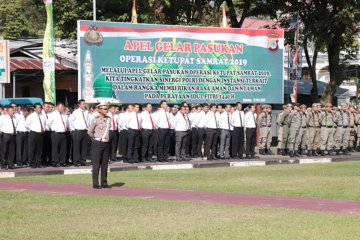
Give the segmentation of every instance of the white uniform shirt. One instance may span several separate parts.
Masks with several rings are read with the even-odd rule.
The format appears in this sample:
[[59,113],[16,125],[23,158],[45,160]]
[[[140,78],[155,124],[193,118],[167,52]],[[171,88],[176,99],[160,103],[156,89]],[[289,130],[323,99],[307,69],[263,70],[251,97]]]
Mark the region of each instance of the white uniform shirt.
[[245,128],[256,128],[256,117],[257,117],[256,113],[254,113],[250,111],[245,114],[244,125],[245,123]]
[[157,112],[155,122],[155,124],[157,127],[158,128],[171,129],[172,127],[171,121],[172,119],[171,115],[169,112],[165,112],[165,110],[161,109]]
[[[198,116],[199,120],[197,124],[198,128],[204,128],[205,126],[204,124],[205,118],[207,114],[208,113],[206,113],[203,111],[202,111],[198,113]],[[209,114],[209,111],[208,112]]]
[[[0,116],[0,132],[8,134],[15,134],[16,132],[17,121],[16,120],[14,117],[11,117],[7,114]],[[14,131],[15,129],[15,133]]]
[[109,116],[111,121],[111,126],[110,130],[115,131],[119,130],[118,129],[118,123],[119,115],[117,114],[113,114],[109,112],[108,112],[107,116]]
[[68,121],[69,121],[69,126],[71,130],[87,130],[90,124],[89,114],[87,110],[83,110],[79,108],[78,108],[71,114]]
[[35,112],[33,112],[27,117],[25,122],[25,126],[28,130],[33,131],[39,133],[43,133],[45,130],[45,126],[46,118],[42,115]]
[[153,117],[148,111],[144,110],[139,116],[140,117],[140,121],[141,129],[153,130],[155,127]]
[[129,117],[127,123],[125,123],[126,128],[129,129],[137,130],[141,130],[140,123],[140,121],[139,114],[134,111],[133,110],[130,114],[129,112]]
[[30,131],[25,127],[25,120],[26,120],[24,116],[22,115],[24,114],[18,114],[18,116],[16,118],[17,124],[16,131],[19,132],[26,132]]
[[69,130],[68,123],[68,118],[66,114],[62,113],[60,113],[57,109],[50,114],[48,114],[48,118],[46,121],[46,123],[52,131],[62,133],[67,132],[68,128]]
[[[52,113],[47,113],[43,110],[42,109],[41,114],[46,120],[50,117],[48,116]],[[47,131],[51,131],[51,129],[47,124],[45,121],[45,130]]]
[[183,114],[179,112],[174,116],[173,121],[173,126],[176,132],[177,131],[186,131],[190,130],[191,125],[188,117],[185,113],[183,116]]
[[217,129],[219,125],[218,123],[218,119],[216,115],[217,114],[211,111],[207,111],[209,112],[205,115],[204,122],[204,127],[206,128]]
[[130,112],[126,111],[127,112],[122,113],[119,115],[118,124],[119,131],[122,130],[128,130],[127,126],[128,120],[129,122]]
[[221,114],[220,114],[219,118],[218,122],[219,120],[219,128],[227,130],[233,130],[233,128],[231,124],[231,115],[230,111],[229,113],[225,111]]
[[200,116],[198,112],[193,112],[189,114],[189,117],[188,115],[191,124],[191,128],[198,128],[199,123],[200,119]]
[[[244,124],[245,116],[245,115],[243,111],[239,111],[237,110],[232,114],[231,121],[231,125],[234,127],[244,127],[245,123]],[[240,119],[241,117],[241,121]]]

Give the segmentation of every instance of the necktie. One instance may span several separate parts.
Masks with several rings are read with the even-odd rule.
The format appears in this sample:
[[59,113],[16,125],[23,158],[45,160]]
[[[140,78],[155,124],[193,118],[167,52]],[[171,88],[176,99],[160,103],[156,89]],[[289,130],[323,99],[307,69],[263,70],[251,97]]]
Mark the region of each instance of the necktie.
[[189,129],[188,126],[188,122],[184,114],[182,114],[186,124],[186,129],[188,130]]
[[65,126],[65,122],[64,122],[61,114],[59,111],[60,118],[62,122],[64,127],[64,131],[67,132],[67,127]]
[[230,115],[231,114],[227,113],[228,123],[228,130],[230,130]]
[[45,132],[44,131],[43,125],[40,117],[40,114],[38,114],[39,121],[40,123],[41,133]]
[[140,130],[140,126],[138,116],[137,112],[136,114],[137,123],[138,129],[139,130]]
[[218,127],[218,123],[216,117],[216,113],[212,113],[214,114],[215,124],[217,129]]
[[10,117],[10,118],[12,122],[13,130],[13,134],[16,134],[16,130],[15,125],[13,119],[13,117]]
[[169,119],[165,111],[166,120],[167,119],[168,126],[169,130],[171,127],[171,123],[170,125]]
[[114,119],[114,114],[112,114],[112,121],[113,131],[116,131],[116,127]]
[[83,119],[85,123],[86,127],[87,129],[88,127],[88,126],[87,122],[85,118],[84,111],[81,110],[82,112]]
[[242,126],[242,122],[241,111],[239,111],[240,125],[241,128]]
[[256,114],[252,113],[254,121],[254,124],[256,128],[256,122],[255,115]]
[[154,125],[153,120],[150,113],[149,114],[150,120],[152,125],[152,129],[154,129]]

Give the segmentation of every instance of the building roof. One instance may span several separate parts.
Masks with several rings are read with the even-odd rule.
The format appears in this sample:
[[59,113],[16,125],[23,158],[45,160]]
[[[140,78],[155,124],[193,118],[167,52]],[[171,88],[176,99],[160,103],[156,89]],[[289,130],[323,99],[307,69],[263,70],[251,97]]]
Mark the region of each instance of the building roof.
[[243,23],[242,28],[259,29],[276,29],[281,28],[278,22],[271,20],[261,20],[253,18],[245,18],[245,19]]
[[[43,66],[42,59],[21,58],[11,58],[10,61],[10,66],[11,72],[13,72],[17,70],[43,70]],[[59,63],[55,63],[55,70],[73,70]]]
[[[302,81],[298,81],[298,94],[306,95],[310,95],[311,93],[312,85],[313,87],[312,81],[308,80],[300,80]],[[291,80],[284,80],[284,94],[292,94],[293,92],[293,88],[295,81]],[[321,81],[317,81],[318,93],[319,96],[323,95],[324,92],[327,85],[327,83]],[[335,93],[335,96],[345,95],[348,93],[348,89],[338,87]]]

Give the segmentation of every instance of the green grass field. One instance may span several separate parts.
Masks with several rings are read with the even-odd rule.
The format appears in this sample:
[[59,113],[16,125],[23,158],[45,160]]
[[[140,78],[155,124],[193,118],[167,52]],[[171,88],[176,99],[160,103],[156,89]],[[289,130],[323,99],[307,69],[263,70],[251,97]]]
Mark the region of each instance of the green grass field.
[[[144,239],[164,240],[173,239],[202,239],[206,240],[229,239],[275,239],[318,239],[335,240],[360,239],[360,217],[343,214],[262,207],[239,206],[218,204],[181,202],[139,198],[104,197],[67,195],[38,193],[0,191],[0,239]],[[305,165],[284,165],[242,168],[223,168],[162,171],[134,171],[109,173],[109,183],[123,183],[129,187],[137,187],[183,189],[222,192],[284,195],[346,199],[360,199],[360,162]],[[39,181],[88,184],[90,187],[90,175],[71,175],[67,176],[48,176],[16,178],[17,181]]]
[[[316,197],[324,198],[343,199],[360,200],[360,161],[358,162],[347,162],[326,164],[304,165],[278,165],[258,167],[238,168],[215,168],[183,170],[155,171],[133,171],[115,172],[109,174],[109,184],[120,183],[124,183],[124,186],[131,187],[178,189],[218,192],[263,194],[293,196]],[[70,183],[91,184],[91,175],[85,173],[84,175],[48,176],[43,176],[16,178],[16,180],[27,181],[37,181]]]

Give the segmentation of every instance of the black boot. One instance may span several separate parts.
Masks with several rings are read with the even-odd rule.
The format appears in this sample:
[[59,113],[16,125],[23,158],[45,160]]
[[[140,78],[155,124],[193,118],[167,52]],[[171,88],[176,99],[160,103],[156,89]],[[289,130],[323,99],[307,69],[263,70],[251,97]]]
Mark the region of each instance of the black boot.
[[282,153],[282,149],[278,148],[277,149],[277,155],[281,155]]
[[343,154],[346,155],[351,155],[351,154],[348,149],[346,149]]
[[342,155],[340,153],[340,149],[337,149],[336,151],[336,155],[339,155],[337,156]]
[[333,151],[331,150],[329,150],[328,153],[328,155],[333,156],[335,155]]
[[325,156],[325,151],[323,150],[321,150],[321,156]]
[[307,151],[307,156],[310,156],[308,157],[312,156],[312,151],[310,150]]
[[360,152],[360,146],[357,146],[356,149],[357,152]]
[[286,154],[286,150],[284,149],[282,149],[281,155],[284,156],[288,155]]
[[294,151],[289,151],[289,156],[291,157],[295,157],[295,155]]
[[294,156],[297,157],[301,157],[301,156],[298,151],[294,151]]
[[312,156],[319,156],[316,150],[313,150],[312,152]]
[[264,155],[264,149],[259,149],[259,155]]

